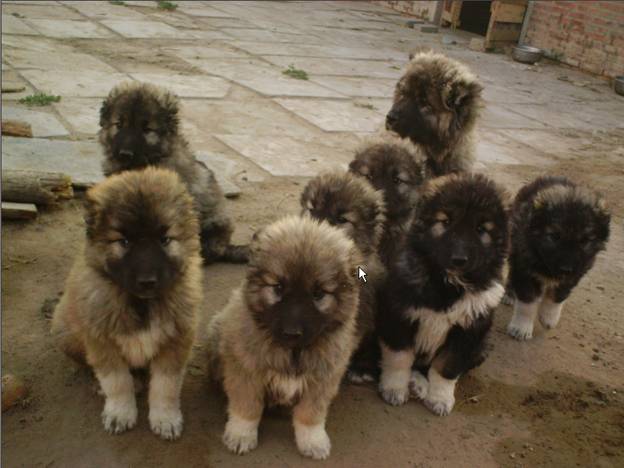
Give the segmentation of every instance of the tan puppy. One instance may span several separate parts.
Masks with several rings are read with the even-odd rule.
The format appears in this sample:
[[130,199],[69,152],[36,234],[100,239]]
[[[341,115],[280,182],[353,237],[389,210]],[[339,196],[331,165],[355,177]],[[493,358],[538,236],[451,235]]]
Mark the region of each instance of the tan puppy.
[[77,258],[67,280],[63,296],[54,313],[52,331],[66,352],[79,361],[86,361],[93,369],[106,399],[101,420],[109,433],[120,433],[136,425],[137,409],[131,368],[149,367],[151,378],[149,392],[149,421],[153,432],[166,439],[179,438],[184,420],[180,408],[180,389],[196,332],[198,308],[202,299],[201,288],[202,272],[197,217],[193,208],[193,200],[176,174],[169,170],[149,168],[139,171],[129,171],[110,177],[87,192],[86,245]]
[[355,323],[358,306],[358,288],[355,268],[360,260],[358,249],[344,233],[326,223],[307,218],[287,217],[263,229],[252,242],[250,267],[243,285],[234,292],[227,307],[214,318],[209,327],[209,333],[215,377],[222,380],[228,399],[228,420],[223,438],[225,444],[231,451],[241,454],[256,448],[258,428],[265,404],[293,406],[293,420],[297,445],[301,454],[317,459],[324,459],[329,455],[331,446],[325,427],[328,408],[337,391],[355,345]]

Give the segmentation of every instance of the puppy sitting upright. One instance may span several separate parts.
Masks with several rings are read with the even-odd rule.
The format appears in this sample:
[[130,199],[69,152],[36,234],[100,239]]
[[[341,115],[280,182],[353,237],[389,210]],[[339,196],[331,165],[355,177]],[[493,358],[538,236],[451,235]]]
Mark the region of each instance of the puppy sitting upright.
[[397,133],[402,138],[408,138],[415,144],[420,146],[426,154],[427,177],[436,177],[451,173],[471,171],[474,160],[475,143],[473,134],[481,102],[482,87],[466,66],[439,53],[429,51],[418,53],[412,56],[406,72],[396,85],[393,105],[386,118],[386,128]]
[[408,142],[403,142],[396,138],[385,137],[378,140],[366,143],[362,148],[357,151],[354,159],[349,166],[349,170],[354,174],[367,178],[374,188],[382,191],[386,207],[386,220],[384,224],[383,235],[379,243],[379,255],[384,265],[388,266],[392,264],[401,246],[412,216],[413,208],[418,197],[418,191],[423,181],[422,158]]
[[[382,357],[379,389],[384,400],[393,405],[405,404],[410,394],[423,399],[426,406],[437,415],[448,415],[454,404],[454,387],[459,376],[480,364],[484,359],[485,340],[492,323],[492,309],[497,306],[504,293],[503,268],[507,252],[508,218],[501,190],[484,176],[464,174],[447,176],[433,180],[426,186],[418,203],[403,253],[389,273],[385,288],[381,289],[377,327],[380,338]],[[428,370],[427,379],[417,371],[412,372],[412,366]]]
[[195,158],[179,127],[179,106],[177,97],[164,89],[147,83],[125,82],[113,88],[103,103],[100,112],[100,123],[99,140],[104,150],[103,172],[106,176],[128,170],[154,166],[164,167],[177,172],[194,198],[197,212],[200,220],[202,255],[206,263],[221,261],[243,263],[247,261],[247,246],[231,246],[230,241],[234,229],[230,220],[225,214],[223,194],[211,170]]
[[288,217],[272,224],[260,231],[252,242],[250,264],[246,279],[233,294],[227,307],[213,318],[208,333],[212,351],[212,368],[217,378],[221,379],[228,398],[228,419],[223,437],[224,444],[232,451],[241,454],[257,447],[258,428],[265,405],[292,405],[296,444],[302,454],[317,459],[324,459],[329,455],[331,444],[325,429],[325,422],[329,406],[337,391],[355,344],[355,323],[358,305],[358,287],[355,269],[361,259],[353,242],[341,231],[324,222],[320,223],[307,217]]
[[593,266],[597,253],[604,249],[609,236],[610,215],[606,210],[604,201],[595,193],[577,186],[564,177],[540,177],[520,190],[515,200],[512,215],[512,226],[509,288],[516,298],[513,316],[508,326],[508,333],[519,341],[532,338],[534,321],[536,314],[544,327],[550,329],[557,325],[564,302],[580,280]]
[[359,348],[353,357],[349,375],[351,380],[358,381],[371,378],[377,372],[378,351],[374,331],[376,304],[376,292],[385,276],[385,269],[378,256],[378,247],[383,233],[385,217],[385,208],[381,192],[377,191],[363,179],[348,173],[326,173],[318,176],[311,180],[304,189],[301,198],[301,206],[304,214],[319,220],[323,220],[341,229],[353,240],[363,256],[363,263],[360,265],[367,275],[366,283],[360,285],[360,301],[357,322],[357,341]]
[[148,168],[141,171],[130,171],[110,177],[87,192],[86,246],[75,262],[66,283],[64,293],[54,313],[52,331],[67,354],[79,361],[88,363],[93,369],[105,398],[102,421],[107,432],[120,433],[136,425],[137,413],[132,368],[149,367],[151,378],[149,389],[149,420],[152,431],[166,439],[175,439],[181,435],[183,421],[180,405],[180,391],[195,335],[198,309],[201,302],[202,273],[197,221],[192,199],[175,173],[164,169]]

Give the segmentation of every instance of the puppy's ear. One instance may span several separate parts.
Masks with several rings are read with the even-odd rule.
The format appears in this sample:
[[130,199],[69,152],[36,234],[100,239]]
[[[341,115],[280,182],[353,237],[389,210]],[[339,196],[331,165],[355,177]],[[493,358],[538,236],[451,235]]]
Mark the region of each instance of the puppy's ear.
[[86,234],[89,239],[93,239],[94,235],[97,230],[96,227],[98,223],[101,211],[99,202],[94,195],[93,191],[89,190],[86,195],[84,205],[84,218],[86,226]]
[[445,97],[445,105],[450,109],[458,112],[474,104],[474,103],[480,96],[483,88],[478,82],[463,82],[459,81],[459,82],[452,83]]
[[179,121],[179,101],[176,95],[169,92],[165,92],[162,97],[162,108],[164,112],[164,122],[165,126],[169,133],[176,133],[178,129]]
[[110,94],[103,102],[100,109],[100,113],[99,124],[102,128],[110,122],[112,111],[112,98]]

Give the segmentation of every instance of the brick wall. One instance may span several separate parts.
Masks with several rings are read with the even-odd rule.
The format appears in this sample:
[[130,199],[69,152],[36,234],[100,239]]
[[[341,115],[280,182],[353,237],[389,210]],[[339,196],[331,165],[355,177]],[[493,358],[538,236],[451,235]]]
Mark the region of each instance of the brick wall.
[[432,22],[434,21],[438,2],[434,0],[411,1],[393,0],[386,1],[375,1],[373,2],[416,17]]
[[609,76],[624,75],[624,1],[535,1],[527,29],[526,43],[546,50],[549,54],[565,63],[593,73]]

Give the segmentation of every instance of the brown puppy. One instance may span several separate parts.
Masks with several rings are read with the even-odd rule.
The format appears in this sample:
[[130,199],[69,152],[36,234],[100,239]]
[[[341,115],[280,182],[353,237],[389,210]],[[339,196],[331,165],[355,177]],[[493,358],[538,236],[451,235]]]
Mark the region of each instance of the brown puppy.
[[270,225],[257,234],[251,246],[250,266],[245,281],[233,294],[227,307],[214,317],[209,327],[209,338],[214,376],[221,380],[228,398],[228,420],[223,437],[224,444],[232,451],[241,454],[256,448],[258,428],[265,404],[293,406],[293,420],[297,445],[301,454],[322,460],[330,454],[331,443],[324,427],[329,406],[337,391],[355,345],[355,331],[359,292],[355,270],[361,260],[355,244],[344,233],[328,224],[305,217],[287,217]]
[[240,263],[247,262],[247,246],[230,246],[230,240],[234,229],[224,210],[224,197],[212,171],[195,158],[179,128],[179,105],[177,97],[165,89],[147,83],[135,82],[125,82],[113,88],[103,103],[100,112],[100,123],[99,140],[106,156],[102,166],[106,176],[126,170],[143,168],[151,165],[171,169],[178,173],[195,200],[195,208],[199,215],[202,255],[207,263],[219,260]]
[[323,220],[341,229],[353,240],[363,256],[362,268],[366,274],[366,283],[360,285],[360,302],[357,323],[357,341],[360,347],[353,357],[349,376],[352,381],[360,381],[376,373],[378,357],[374,328],[376,308],[376,291],[385,278],[385,269],[378,255],[379,244],[383,234],[385,218],[385,209],[382,192],[376,190],[365,180],[348,173],[324,173],[311,180],[304,189],[300,201],[304,215],[308,215],[319,220]]
[[481,103],[481,94],[482,88],[475,77],[466,66],[439,53],[431,51],[417,52],[412,58],[405,73],[396,86],[393,105],[386,118],[386,128],[395,132],[403,138],[408,138],[423,149],[427,157],[427,177],[435,177],[451,173],[470,171],[474,161],[474,130]]
[[386,268],[390,266],[398,253],[410,222],[414,206],[418,198],[419,189],[423,182],[423,158],[415,147],[409,143],[387,136],[366,143],[357,151],[354,159],[349,166],[350,172],[368,179],[374,188],[382,191],[384,197],[386,209],[386,218],[383,235],[379,242],[379,255]]
[[198,309],[202,299],[201,288],[202,276],[197,217],[193,207],[193,200],[176,174],[169,170],[149,168],[139,171],[129,171],[110,177],[87,192],[87,232],[85,249],[78,256],[67,280],[63,296],[54,313],[52,331],[68,355],[91,365],[106,399],[101,420],[109,433],[120,433],[136,425],[137,409],[131,368],[149,367],[151,378],[149,390],[149,420],[152,431],[166,439],[178,439],[182,430],[183,420],[180,408],[180,391],[195,335]]

